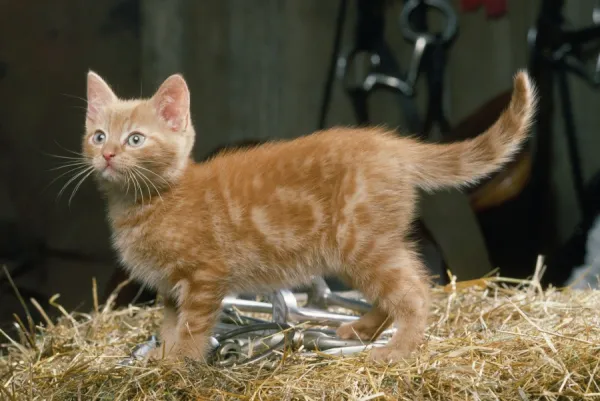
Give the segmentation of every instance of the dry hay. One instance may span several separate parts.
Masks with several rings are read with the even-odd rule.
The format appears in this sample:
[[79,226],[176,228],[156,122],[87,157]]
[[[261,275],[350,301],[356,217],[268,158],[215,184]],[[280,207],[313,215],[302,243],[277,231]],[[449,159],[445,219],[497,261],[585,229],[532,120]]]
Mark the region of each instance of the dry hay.
[[27,338],[11,340],[7,346],[8,355],[0,358],[0,399],[65,400],[185,400],[189,399],[276,400],[373,400],[377,399],[428,400],[517,400],[600,399],[600,291],[541,290],[537,281],[516,283],[500,278],[488,278],[434,289],[434,308],[428,331],[428,341],[413,359],[394,365],[380,365],[367,361],[365,353],[345,358],[325,355],[306,357],[288,353],[275,368],[256,365],[228,368],[216,368],[194,363],[140,362],[134,366],[118,366],[118,362],[129,354],[133,346],[146,340],[150,332],[156,329],[161,313],[159,307],[135,307],[114,311],[107,307],[89,314],[65,314],[57,323],[38,328],[34,347],[27,345]]

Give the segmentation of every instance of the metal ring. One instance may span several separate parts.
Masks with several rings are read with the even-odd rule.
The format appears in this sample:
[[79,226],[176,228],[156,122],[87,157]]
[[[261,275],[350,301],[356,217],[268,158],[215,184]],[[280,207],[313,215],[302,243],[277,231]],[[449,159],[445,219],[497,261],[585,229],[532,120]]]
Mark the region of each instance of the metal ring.
[[435,35],[427,32],[416,32],[412,29],[409,18],[411,14],[419,5],[424,4],[429,7],[437,9],[443,14],[446,19],[446,26],[441,34],[442,42],[449,42],[457,32],[457,16],[450,4],[443,0],[409,0],[404,7],[400,15],[400,27],[404,37],[409,41],[414,42],[420,37],[425,36],[428,40],[433,41],[436,39]]
[[217,366],[226,367],[234,365],[240,358],[241,352],[241,346],[234,341],[229,341],[224,343],[220,346],[218,351],[215,355],[215,363]]
[[131,358],[138,360],[144,359],[151,350],[160,346],[160,343],[156,335],[152,335],[146,342],[137,345],[131,352]]
[[377,85],[381,85],[387,88],[395,90],[401,92],[404,96],[409,97],[414,96],[414,88],[410,86],[404,81],[396,77],[388,75],[377,73],[371,73],[365,78],[362,89],[366,92],[370,92]]
[[274,351],[283,348],[288,341],[289,333],[288,335],[284,335],[282,339],[277,343],[275,345],[271,346],[265,351],[256,355],[253,357],[246,360],[238,364],[241,366],[248,365],[263,359],[274,353]]
[[223,342],[227,340],[231,339],[242,334],[245,334],[257,331],[277,330],[281,331],[290,329],[291,325],[283,323],[264,323],[258,324],[250,325],[236,329],[224,334],[218,334],[214,337],[220,342]]
[[[283,323],[266,323],[264,324],[259,324],[251,325],[234,330],[227,333],[215,336],[222,345],[225,346],[232,343],[232,339],[240,335],[258,331],[277,330],[282,331],[292,329],[291,325]],[[244,360],[239,363],[239,357],[232,356],[223,361],[219,361],[217,354],[219,355],[223,352],[221,347],[215,355],[216,359],[215,364],[222,366],[230,366],[236,363],[241,366],[253,363],[265,358],[270,355],[276,350],[282,348],[293,336],[295,330],[290,330],[287,334],[283,336],[282,340],[265,351],[251,358]],[[226,352],[231,353],[230,348]],[[241,349],[238,344],[239,349]]]
[[[374,69],[380,66],[381,58],[377,52],[358,49],[354,49],[340,56],[337,61],[336,68],[336,76],[342,81],[345,88],[355,89],[360,88],[365,77],[369,75]],[[357,59],[360,55],[365,55],[368,61],[368,71],[365,72],[364,77],[360,77],[353,83],[348,82],[349,78],[348,76]]]

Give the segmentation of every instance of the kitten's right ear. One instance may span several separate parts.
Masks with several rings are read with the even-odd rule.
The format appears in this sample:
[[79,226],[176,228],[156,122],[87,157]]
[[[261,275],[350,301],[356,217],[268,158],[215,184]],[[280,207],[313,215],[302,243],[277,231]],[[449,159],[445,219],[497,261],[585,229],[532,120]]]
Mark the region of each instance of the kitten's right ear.
[[157,114],[167,125],[173,132],[185,130],[188,126],[190,117],[190,93],[186,82],[180,74],[173,74],[163,82],[151,100],[155,108]]
[[92,71],[89,71],[87,77],[87,108],[86,119],[91,122],[96,122],[101,110],[109,104],[117,100],[117,97],[107,83],[97,74]]

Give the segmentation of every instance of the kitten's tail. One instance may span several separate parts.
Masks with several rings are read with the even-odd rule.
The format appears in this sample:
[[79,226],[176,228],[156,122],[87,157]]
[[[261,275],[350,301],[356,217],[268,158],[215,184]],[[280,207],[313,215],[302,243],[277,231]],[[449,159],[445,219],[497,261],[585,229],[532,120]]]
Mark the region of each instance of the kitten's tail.
[[413,148],[409,150],[413,160],[411,168],[414,172],[417,186],[427,190],[433,190],[439,188],[453,186],[464,186],[472,184],[496,171],[512,159],[527,139],[535,114],[537,102],[537,92],[526,71],[520,71],[515,75],[513,92],[509,106],[489,129],[477,137],[459,142],[444,144],[413,142]]

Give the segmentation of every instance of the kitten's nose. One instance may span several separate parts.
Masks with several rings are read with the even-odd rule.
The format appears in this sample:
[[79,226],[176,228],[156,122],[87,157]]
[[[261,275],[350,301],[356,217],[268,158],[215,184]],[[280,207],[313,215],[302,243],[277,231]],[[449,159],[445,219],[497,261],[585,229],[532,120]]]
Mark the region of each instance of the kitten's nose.
[[106,152],[108,153],[103,153],[103,157],[106,161],[110,161],[115,155],[115,153],[111,152]]

